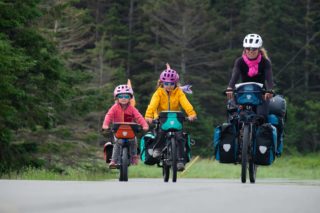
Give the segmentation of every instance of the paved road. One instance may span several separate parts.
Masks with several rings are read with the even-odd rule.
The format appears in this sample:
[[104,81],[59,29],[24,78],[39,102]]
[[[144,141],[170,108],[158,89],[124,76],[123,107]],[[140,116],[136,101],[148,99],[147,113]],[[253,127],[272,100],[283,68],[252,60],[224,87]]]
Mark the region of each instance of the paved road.
[[320,213],[320,182],[295,182],[283,180],[258,180],[256,184],[241,184],[239,180],[189,179],[179,179],[177,183],[163,183],[161,179],[132,179],[125,183],[121,183],[116,180],[110,181],[87,181],[30,181],[8,180],[0,180],[0,213],[50,213],[54,212],[73,213],[94,213],[98,212],[113,213],[161,213],[169,213],[173,212],[178,213],[204,213],[208,212],[213,213],[239,213],[243,212],[266,213],[278,212],[285,213]]

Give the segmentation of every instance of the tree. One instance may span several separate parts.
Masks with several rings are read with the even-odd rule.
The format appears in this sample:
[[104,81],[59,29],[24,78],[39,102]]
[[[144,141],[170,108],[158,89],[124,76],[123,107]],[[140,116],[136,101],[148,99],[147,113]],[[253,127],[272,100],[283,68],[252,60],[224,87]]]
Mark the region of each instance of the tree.
[[0,1],[0,27],[1,31],[0,38],[0,51],[1,88],[0,97],[1,101],[0,140],[1,151],[0,156],[0,167],[1,172],[21,164],[24,165],[30,163],[24,159],[20,161],[15,161],[14,148],[10,144],[12,137],[12,131],[22,128],[35,129],[37,125],[48,129],[54,125],[54,120],[58,118],[58,112],[64,105],[63,100],[69,96],[72,92],[72,82],[58,54],[55,47],[47,40],[33,27],[32,23],[40,14],[37,0],[19,1],[14,2]]

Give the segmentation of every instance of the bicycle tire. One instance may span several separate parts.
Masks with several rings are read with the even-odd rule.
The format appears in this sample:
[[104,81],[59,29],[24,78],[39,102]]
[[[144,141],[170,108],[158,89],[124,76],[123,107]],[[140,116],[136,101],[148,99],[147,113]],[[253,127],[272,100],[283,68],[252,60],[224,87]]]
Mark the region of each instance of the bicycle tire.
[[177,146],[176,141],[174,137],[172,137],[171,140],[171,152],[172,166],[171,164],[172,172],[172,181],[175,182],[177,181]]
[[245,125],[244,127],[242,143],[242,147],[241,162],[241,181],[242,183],[246,183],[247,170],[248,158],[248,148],[250,137],[250,129],[249,125]]
[[253,160],[250,160],[249,163],[249,175],[250,183],[255,183],[256,177],[257,167],[258,166],[254,164]]
[[171,166],[167,165],[164,161],[162,169],[163,170],[163,174],[164,182],[168,182],[169,181],[170,171],[170,167]]
[[120,167],[120,176],[119,180],[122,181],[128,181],[128,168],[129,164],[128,153],[128,149],[127,147],[123,147],[122,150],[121,162]]

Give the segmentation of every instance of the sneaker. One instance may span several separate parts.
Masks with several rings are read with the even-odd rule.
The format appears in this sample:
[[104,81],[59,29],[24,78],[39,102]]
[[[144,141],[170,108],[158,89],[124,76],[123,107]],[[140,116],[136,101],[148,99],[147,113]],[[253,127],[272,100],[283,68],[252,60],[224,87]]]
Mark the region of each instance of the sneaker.
[[178,163],[177,164],[177,170],[179,171],[183,171],[185,168],[184,163],[180,162]]
[[134,155],[134,157],[133,155],[131,161],[132,165],[137,165],[139,161],[139,159],[138,155]]
[[159,158],[161,154],[161,151],[158,149],[154,149],[153,152],[152,157],[155,158]]
[[116,162],[112,160],[109,164],[109,169],[116,169],[117,167],[117,166]]

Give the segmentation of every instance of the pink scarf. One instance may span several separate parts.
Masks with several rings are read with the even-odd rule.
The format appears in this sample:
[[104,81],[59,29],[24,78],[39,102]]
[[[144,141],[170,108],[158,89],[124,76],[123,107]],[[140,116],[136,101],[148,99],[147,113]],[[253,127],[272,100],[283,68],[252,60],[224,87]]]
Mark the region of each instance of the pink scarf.
[[261,53],[259,53],[258,57],[254,60],[249,60],[249,59],[244,53],[242,56],[243,59],[249,68],[249,72],[248,73],[249,77],[253,77],[258,74],[258,64],[260,63],[261,59]]

